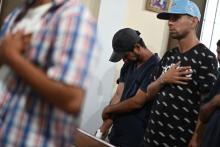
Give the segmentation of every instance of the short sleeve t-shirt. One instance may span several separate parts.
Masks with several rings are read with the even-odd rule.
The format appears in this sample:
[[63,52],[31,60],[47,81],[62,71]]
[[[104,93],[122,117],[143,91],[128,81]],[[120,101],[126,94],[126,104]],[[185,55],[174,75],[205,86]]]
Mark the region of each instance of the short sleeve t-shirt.
[[186,146],[190,140],[194,131],[197,121],[200,104],[201,96],[208,93],[213,85],[216,79],[217,67],[217,61],[215,55],[202,44],[198,44],[188,51],[184,53],[179,52],[178,48],[171,49],[165,54],[160,63],[159,66],[160,67],[156,76],[159,77],[163,73],[167,71],[171,66],[179,61],[181,62],[181,66],[191,66],[193,72],[191,76],[192,80],[188,81],[188,85],[183,85],[173,84],[165,85],[156,96],[152,108],[147,127],[145,137],[145,141],[148,146]]
[[[120,144],[119,142],[125,142],[125,143],[130,145],[131,146],[138,146],[137,144],[141,142],[143,139],[144,133],[146,126],[146,120],[144,120],[148,117],[150,110],[150,104],[146,105],[140,109],[135,110],[129,113],[123,114],[116,118],[113,122],[113,126],[112,130],[110,134],[110,141],[112,142],[116,142]],[[117,82],[123,82],[124,84],[124,90],[122,95],[121,100],[122,101],[126,100],[136,95],[136,92],[140,89],[144,91],[147,89],[147,86],[150,82],[151,73],[153,72],[154,68],[159,62],[159,58],[157,54],[156,54],[152,56],[152,57],[139,67],[137,69],[137,63],[135,62],[131,62],[124,64],[122,68],[121,69],[120,77]]]

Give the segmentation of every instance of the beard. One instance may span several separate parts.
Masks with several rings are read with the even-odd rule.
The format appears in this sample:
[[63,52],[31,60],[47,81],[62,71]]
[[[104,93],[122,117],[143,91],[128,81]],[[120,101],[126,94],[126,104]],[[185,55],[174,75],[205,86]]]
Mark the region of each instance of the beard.
[[182,39],[186,37],[188,35],[184,34],[171,34],[173,33],[170,34],[173,39],[181,40]]
[[170,36],[174,39],[180,40],[186,37],[188,33],[189,32],[185,32],[179,33],[176,31],[170,31]]
[[127,57],[129,58],[123,58],[123,61],[127,63],[130,62],[139,62],[139,56],[135,55],[137,54],[132,54],[134,55]]
[[142,61],[141,55],[140,54],[136,54],[135,52],[135,56],[133,58],[136,62],[141,63]]

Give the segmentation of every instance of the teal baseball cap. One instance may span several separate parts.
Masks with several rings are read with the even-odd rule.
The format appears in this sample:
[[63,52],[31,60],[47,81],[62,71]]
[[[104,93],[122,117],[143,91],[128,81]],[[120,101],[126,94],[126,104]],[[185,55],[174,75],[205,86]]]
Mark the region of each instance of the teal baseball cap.
[[157,18],[162,19],[169,20],[170,16],[174,14],[191,15],[189,16],[197,17],[199,21],[201,17],[201,15],[200,11],[197,5],[193,2],[189,0],[173,0],[172,3],[172,4],[168,12],[162,12],[157,15]]

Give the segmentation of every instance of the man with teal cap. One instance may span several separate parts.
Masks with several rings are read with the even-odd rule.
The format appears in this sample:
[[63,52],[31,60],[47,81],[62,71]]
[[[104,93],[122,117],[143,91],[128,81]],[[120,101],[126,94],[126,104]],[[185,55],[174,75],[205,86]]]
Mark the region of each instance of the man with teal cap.
[[198,6],[194,2],[187,0],[174,0],[169,11],[160,13],[156,16],[160,19],[168,20],[169,31],[171,37],[178,40],[178,47],[168,50],[163,57],[160,62],[158,73],[154,75],[156,78],[168,70],[174,63],[180,62],[180,66],[179,69],[184,66],[191,66],[192,74],[187,76],[193,78],[186,85],[174,84],[165,84],[157,94],[155,97],[148,123],[145,135],[145,146],[148,147],[162,146],[167,147],[175,146],[180,147],[184,147],[188,146],[196,128],[196,126],[200,126],[200,122],[197,123],[201,99],[208,94],[216,79],[217,63],[215,56],[206,46],[200,43],[196,35],[196,29],[201,17]]

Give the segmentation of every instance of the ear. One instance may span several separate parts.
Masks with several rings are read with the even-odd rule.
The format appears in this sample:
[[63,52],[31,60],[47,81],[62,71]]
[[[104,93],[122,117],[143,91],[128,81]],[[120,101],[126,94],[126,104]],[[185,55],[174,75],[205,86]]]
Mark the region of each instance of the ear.
[[191,22],[192,27],[195,28],[196,28],[196,27],[198,24],[199,23],[198,18],[194,17],[192,17]]

